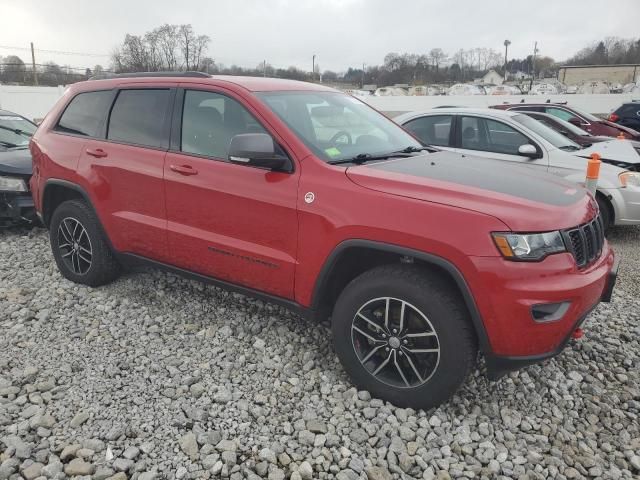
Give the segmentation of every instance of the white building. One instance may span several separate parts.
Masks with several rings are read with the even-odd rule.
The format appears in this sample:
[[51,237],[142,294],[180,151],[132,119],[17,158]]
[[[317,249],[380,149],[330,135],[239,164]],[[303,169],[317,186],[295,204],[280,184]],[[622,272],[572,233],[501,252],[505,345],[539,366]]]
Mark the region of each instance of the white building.
[[495,70],[491,69],[482,77],[481,83],[486,84],[500,85],[502,84],[504,79],[502,75],[501,75],[497,72]]

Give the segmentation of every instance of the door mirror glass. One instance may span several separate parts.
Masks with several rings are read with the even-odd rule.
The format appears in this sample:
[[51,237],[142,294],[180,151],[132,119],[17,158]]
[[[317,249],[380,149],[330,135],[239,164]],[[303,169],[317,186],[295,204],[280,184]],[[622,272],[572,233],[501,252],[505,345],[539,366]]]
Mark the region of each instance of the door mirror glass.
[[232,139],[229,147],[228,160],[233,163],[241,164],[278,171],[292,172],[292,165],[290,159],[286,156],[276,152],[276,147],[271,136],[263,133],[246,133],[235,135]]
[[519,146],[518,151],[519,154],[530,158],[537,158],[538,154],[537,150],[535,146],[530,144],[526,144]]
[[572,124],[578,126],[582,126],[583,124],[583,123],[579,118],[574,116],[574,117],[569,118],[568,122],[569,121]]

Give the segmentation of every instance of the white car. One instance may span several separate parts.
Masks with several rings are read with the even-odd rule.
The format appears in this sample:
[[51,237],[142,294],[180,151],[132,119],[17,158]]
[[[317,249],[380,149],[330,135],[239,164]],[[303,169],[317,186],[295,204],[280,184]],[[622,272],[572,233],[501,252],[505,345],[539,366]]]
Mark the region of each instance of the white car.
[[[580,185],[584,185],[589,154],[593,152],[601,153],[602,161],[596,196],[605,225],[640,225],[640,151],[633,155],[634,149],[629,147],[630,142],[619,143],[605,142],[583,149],[577,144],[533,118],[519,112],[493,109],[441,108],[420,112],[409,112],[393,119],[412,133],[425,144],[469,155],[469,161],[473,161],[473,156],[497,159],[512,163],[516,162],[531,168],[541,169],[563,177]],[[620,157],[615,160],[608,160],[604,153],[619,152],[623,147],[630,153],[624,156],[624,167],[618,166]]]

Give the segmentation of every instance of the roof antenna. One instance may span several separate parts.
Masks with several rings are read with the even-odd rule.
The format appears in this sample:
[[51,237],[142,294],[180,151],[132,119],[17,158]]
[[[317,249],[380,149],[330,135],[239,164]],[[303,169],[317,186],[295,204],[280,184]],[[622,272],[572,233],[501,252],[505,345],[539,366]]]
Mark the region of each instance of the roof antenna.
[[523,99],[525,98],[521,99],[520,103],[525,103],[525,99]]
[[550,103],[550,99],[548,99],[547,98],[546,103]]

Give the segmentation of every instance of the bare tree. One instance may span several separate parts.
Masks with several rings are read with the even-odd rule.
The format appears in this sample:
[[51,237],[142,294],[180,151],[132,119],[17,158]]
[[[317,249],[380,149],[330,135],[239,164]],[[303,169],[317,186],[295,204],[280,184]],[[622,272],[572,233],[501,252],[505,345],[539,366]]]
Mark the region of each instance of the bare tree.
[[440,48],[433,48],[435,49],[431,49],[429,53],[429,57],[436,71],[439,71],[440,65],[446,58],[447,57],[443,50]]

